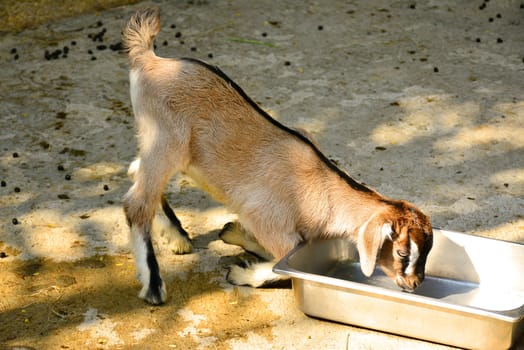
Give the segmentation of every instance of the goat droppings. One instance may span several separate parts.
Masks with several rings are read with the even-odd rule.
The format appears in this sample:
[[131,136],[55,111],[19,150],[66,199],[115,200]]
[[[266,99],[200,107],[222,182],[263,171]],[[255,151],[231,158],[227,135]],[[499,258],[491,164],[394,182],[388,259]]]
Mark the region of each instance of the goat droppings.
[[14,225],[18,225],[20,223],[18,219],[17,218],[13,218],[12,220],[12,224]]
[[115,51],[124,51],[125,49],[122,42],[117,42],[117,43],[109,45],[110,50]]
[[57,49],[52,52],[45,50],[44,54],[44,58],[47,60],[52,60],[59,59],[63,53],[64,52],[60,49]]
[[19,56],[16,48],[12,48],[10,52],[13,57],[14,60],[18,60]]
[[104,40],[104,36],[107,31],[106,28],[103,28],[101,31],[95,34],[89,34],[88,37],[90,39],[94,42],[103,42]]

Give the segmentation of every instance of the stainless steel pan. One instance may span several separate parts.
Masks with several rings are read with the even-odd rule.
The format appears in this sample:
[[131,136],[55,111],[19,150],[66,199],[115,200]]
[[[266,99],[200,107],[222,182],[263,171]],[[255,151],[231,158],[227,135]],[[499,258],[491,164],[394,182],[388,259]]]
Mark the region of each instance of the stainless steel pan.
[[422,285],[413,293],[404,292],[377,268],[372,277],[366,278],[360,271],[358,252],[355,245],[345,240],[329,240],[303,244],[292,251],[275,266],[274,272],[292,277],[294,291],[300,308],[306,314],[316,317],[456,346],[475,349],[508,349],[524,331],[524,245],[459,233],[434,229],[434,245],[426,264],[426,278]]

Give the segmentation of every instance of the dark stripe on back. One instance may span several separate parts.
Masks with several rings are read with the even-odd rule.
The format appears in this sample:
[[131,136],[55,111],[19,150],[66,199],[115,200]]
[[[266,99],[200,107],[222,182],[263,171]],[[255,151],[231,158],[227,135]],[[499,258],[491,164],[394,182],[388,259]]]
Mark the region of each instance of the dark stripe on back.
[[334,171],[350,185],[353,189],[369,193],[374,191],[361,184],[352,178],[346,173],[340,169],[331,161],[306,137],[299,132],[282,124],[273,118],[266,112],[244,92],[242,88],[231,79],[219,68],[208,64],[200,60],[192,58],[181,58],[180,60],[197,64],[207,69],[226,81],[229,84],[252,106],[257,112],[274,125],[283,130],[296,137],[311,147],[319,158],[332,170]]

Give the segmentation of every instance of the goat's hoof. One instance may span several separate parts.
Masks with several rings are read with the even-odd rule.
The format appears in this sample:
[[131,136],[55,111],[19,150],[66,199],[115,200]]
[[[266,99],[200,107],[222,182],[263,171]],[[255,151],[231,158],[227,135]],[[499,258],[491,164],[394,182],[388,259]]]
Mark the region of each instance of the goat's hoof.
[[161,285],[152,287],[153,286],[144,286],[140,292],[139,295],[140,298],[145,300],[148,303],[154,305],[160,305],[165,303],[167,298],[167,293],[165,285],[163,281],[161,281]]
[[177,237],[173,239],[170,243],[170,247],[172,252],[177,255],[188,254],[192,252],[193,248],[191,241],[187,238],[182,236],[177,236]]
[[281,275],[275,274],[272,270],[275,263],[273,262],[263,262],[259,263],[248,264],[245,268],[237,265],[231,266],[227,275],[226,278],[229,282],[235,285],[239,285],[250,286],[256,288],[274,285],[276,283],[280,282],[283,278]]
[[237,222],[227,222],[223,227],[219,234],[219,238],[224,242],[229,244],[238,245],[242,246],[243,238],[244,234],[242,226]]
[[246,274],[247,276],[248,274],[246,270],[246,267],[242,267],[237,265],[232,265],[229,269],[228,274],[227,272],[226,280],[230,283],[234,285],[240,286],[245,285],[249,285],[248,280],[250,278],[246,278]]
[[247,262],[245,262],[240,265],[234,265],[230,266],[229,271],[226,277],[227,281],[233,285],[242,286],[249,286],[255,288],[257,288],[264,285],[265,280],[260,278],[259,274],[257,274],[257,264],[252,265]]
[[169,246],[171,251],[175,254],[184,254],[191,253],[193,248],[187,232],[180,232],[177,227],[174,226],[168,218],[162,215],[157,215],[153,223],[153,231],[158,233],[162,237],[164,238]]

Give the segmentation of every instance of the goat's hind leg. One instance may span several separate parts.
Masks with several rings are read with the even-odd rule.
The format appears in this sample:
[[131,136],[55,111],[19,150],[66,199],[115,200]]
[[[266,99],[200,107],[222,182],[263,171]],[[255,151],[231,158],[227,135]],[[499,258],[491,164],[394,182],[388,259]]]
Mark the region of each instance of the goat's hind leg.
[[130,204],[131,200],[127,199],[124,208],[131,233],[130,235],[131,239],[137,272],[137,277],[142,284],[142,288],[138,296],[152,304],[160,304],[166,301],[166,291],[164,283],[160,275],[159,266],[155,254],[151,238],[151,230],[152,218],[144,222],[137,220],[135,210],[131,209],[132,204]]
[[160,275],[159,267],[152,243],[151,234],[153,220],[157,206],[160,204],[163,190],[170,177],[170,173],[167,168],[163,168],[152,160],[149,162],[143,160],[137,164],[133,175],[135,182],[126,195],[124,201],[124,209],[131,233],[131,239],[133,246],[137,271],[137,276],[142,285],[139,297],[152,304],[161,304],[165,302],[166,298],[166,290],[165,285]]

